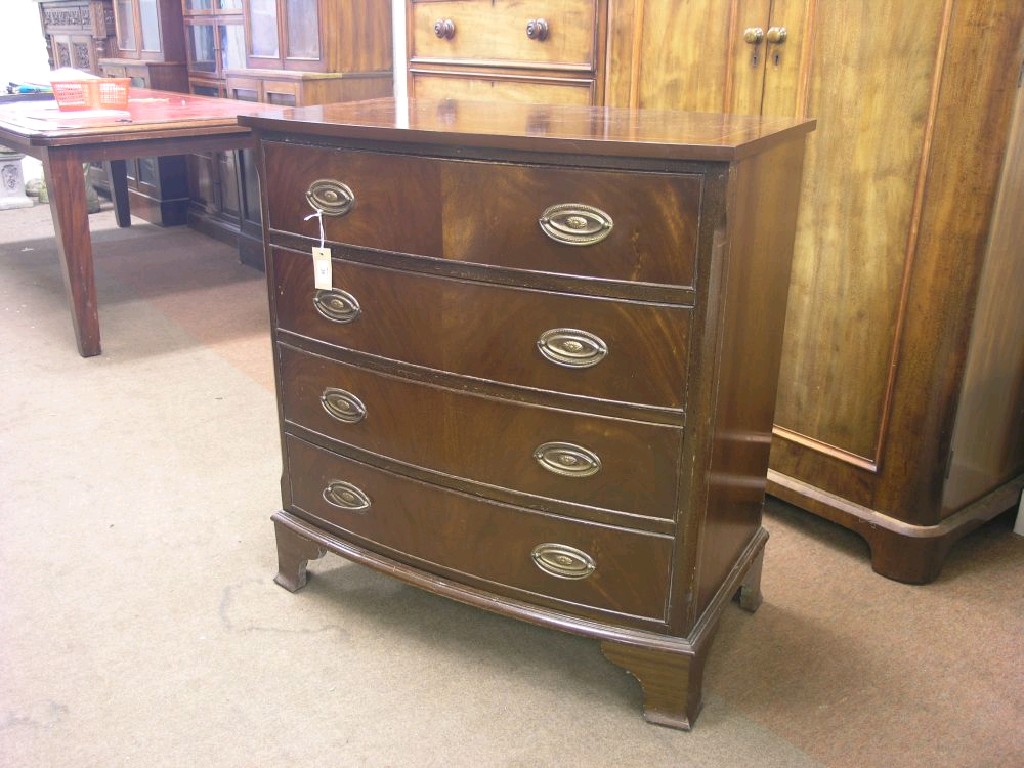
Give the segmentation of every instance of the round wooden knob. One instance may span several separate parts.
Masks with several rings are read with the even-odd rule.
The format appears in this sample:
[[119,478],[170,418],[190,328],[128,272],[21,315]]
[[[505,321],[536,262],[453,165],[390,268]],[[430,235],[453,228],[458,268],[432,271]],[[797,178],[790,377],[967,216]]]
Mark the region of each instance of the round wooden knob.
[[452,39],[455,34],[455,22],[451,19],[439,19],[434,22],[434,35],[440,39]]
[[542,41],[546,40],[549,34],[549,26],[546,20],[542,18],[528,20],[526,27],[526,35],[529,39],[534,40]]

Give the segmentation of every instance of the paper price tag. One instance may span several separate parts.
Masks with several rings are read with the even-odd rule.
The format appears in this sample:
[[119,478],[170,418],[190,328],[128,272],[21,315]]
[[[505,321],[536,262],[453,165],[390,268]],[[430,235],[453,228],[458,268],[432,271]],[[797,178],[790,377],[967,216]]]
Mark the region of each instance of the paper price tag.
[[312,251],[314,275],[314,288],[317,290],[329,290],[333,288],[332,269],[331,252],[329,248],[323,247],[312,247]]

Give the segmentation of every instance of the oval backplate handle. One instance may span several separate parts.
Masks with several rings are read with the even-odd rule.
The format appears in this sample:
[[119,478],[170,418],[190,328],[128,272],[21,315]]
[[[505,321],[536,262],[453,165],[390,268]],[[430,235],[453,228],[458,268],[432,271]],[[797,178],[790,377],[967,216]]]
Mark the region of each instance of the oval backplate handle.
[[371,501],[367,495],[355,485],[345,481],[331,480],[323,491],[323,497],[325,501],[333,506],[349,511],[358,512],[363,512],[371,508]]
[[549,442],[539,445],[534,452],[534,458],[543,468],[551,472],[562,476],[578,478],[591,476],[600,471],[602,465],[599,457],[591,451],[581,446],[566,442]]
[[349,293],[340,289],[333,289],[329,290],[317,290],[314,295],[313,301],[316,311],[329,320],[336,323],[345,324],[352,322],[358,317],[361,311],[358,301]]
[[350,187],[342,182],[331,179],[320,179],[312,182],[306,192],[306,200],[313,209],[322,211],[324,215],[333,216],[342,216],[351,211],[355,204],[355,196]]
[[366,407],[357,396],[343,389],[328,386],[323,392],[320,399],[325,411],[335,420],[348,424],[354,424],[363,420],[367,414]]
[[531,552],[531,556],[535,564],[542,570],[550,575],[560,578],[574,580],[580,580],[589,577],[596,569],[596,563],[593,557],[579,549],[556,543],[544,543],[534,548]]
[[576,203],[552,205],[541,214],[539,221],[542,231],[552,240],[561,244],[576,246],[587,246],[596,244],[607,238],[613,227],[613,221],[607,213],[595,207]]
[[608,347],[600,337],[585,331],[567,328],[555,328],[542,333],[537,342],[538,349],[545,358],[559,366],[571,368],[588,368],[597,365],[608,354]]

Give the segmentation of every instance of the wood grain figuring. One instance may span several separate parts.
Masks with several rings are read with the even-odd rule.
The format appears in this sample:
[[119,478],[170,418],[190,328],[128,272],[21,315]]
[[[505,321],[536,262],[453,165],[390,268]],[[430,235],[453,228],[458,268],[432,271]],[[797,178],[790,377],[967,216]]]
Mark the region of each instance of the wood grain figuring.
[[[731,111],[740,114],[758,114],[760,106],[763,72],[762,66],[752,66],[753,47],[742,41],[744,27],[765,27],[769,16],[770,0],[742,3],[742,10],[730,11],[719,2],[688,0],[684,2],[645,2],[642,34],[644,54],[639,75],[637,106],[642,109],[672,109],[709,112]],[[681,45],[680,40],[693,40],[692,44]],[[733,0],[732,7],[741,4]]]
[[[679,409],[685,404],[686,355],[690,309],[523,290],[391,270],[334,260],[334,284],[354,296],[362,309],[358,318],[347,325],[329,321],[314,309],[311,256],[274,249],[271,269],[279,289],[274,301],[281,329],[334,345],[438,370],[534,388]],[[574,371],[543,360],[536,343],[546,330],[576,326],[603,339],[610,353],[595,367]]]
[[[819,0],[773,0],[766,30],[784,28],[787,33],[786,41],[778,45],[767,41],[763,47],[764,67],[763,90],[761,96],[759,113],[770,115],[800,116],[812,114],[817,116],[818,112],[808,112],[806,100],[812,68],[814,39],[818,29],[813,16]],[[734,102],[733,110],[747,113]]]
[[634,31],[643,28],[645,0],[627,0],[613,3],[613,9],[606,21],[607,30],[606,53],[603,66],[604,104],[622,107],[636,108],[640,63],[642,55],[641,41]]
[[[925,159],[923,143],[928,127],[933,71],[942,19],[938,13],[923,17],[886,2],[873,2],[818,14],[809,108],[828,127],[809,142],[783,353],[784,364],[775,421],[778,427],[871,465],[878,463],[903,289],[917,195],[916,185]],[[886,60],[884,69],[872,64]]]
[[390,72],[392,68],[392,27],[391,4],[374,0],[333,0],[324,4],[322,16],[321,38],[327,42],[324,58],[327,72],[353,73],[358,72]]
[[[535,168],[297,148],[282,143],[265,146],[269,172],[274,180],[271,228],[318,237],[318,221],[307,219],[312,210],[304,195],[315,180],[330,178],[350,186],[357,201],[355,209],[341,217],[324,216],[325,235],[330,242],[389,250],[402,250],[445,259],[614,280],[692,286],[701,177],[697,175],[636,174]],[[570,246],[552,241],[539,226],[540,217],[550,206],[577,203],[598,208],[608,214],[614,223],[607,239],[590,246]],[[497,226],[510,209],[519,212],[516,226]],[[400,176],[404,183],[396,189],[389,181],[391,176]]]
[[[638,515],[674,519],[676,498],[673,478],[679,459],[681,432],[678,428],[602,418],[466,393],[371,372],[281,346],[281,374],[292,383],[283,397],[284,419],[334,439],[395,460],[515,491]],[[584,447],[600,457],[601,470],[589,477],[562,477],[542,467],[533,456],[538,446],[549,441],[567,442]],[[367,417],[349,425],[331,418],[320,402],[326,387],[337,387],[353,394],[365,405]],[[481,445],[480,435],[494,435]],[[416,420],[408,419],[409,410],[419,415]]]

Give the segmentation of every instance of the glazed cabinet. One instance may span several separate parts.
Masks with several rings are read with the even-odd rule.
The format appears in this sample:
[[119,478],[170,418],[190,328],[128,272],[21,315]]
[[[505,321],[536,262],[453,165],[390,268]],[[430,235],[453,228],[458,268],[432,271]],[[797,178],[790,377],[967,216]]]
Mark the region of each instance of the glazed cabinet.
[[283,457],[283,510],[273,515],[279,553],[278,583],[293,591],[305,584],[307,561],[331,551],[436,593],[539,625],[596,638],[607,658],[642,680],[648,721],[688,729],[700,708],[703,665],[721,613],[737,593],[745,608],[756,609],[765,533],[761,517],[805,137],[813,122],[499,102],[381,99],[298,109],[281,118],[242,117],[256,131],[264,194],[264,236]]
[[[301,106],[390,95],[393,89],[391,3],[365,0],[184,0],[186,28],[189,36],[189,78],[192,92],[284,106]],[[212,154],[190,159],[191,209],[189,219],[192,225],[213,236],[238,242],[242,261],[261,268],[263,264],[258,179],[250,152]]]
[[[115,55],[99,60],[100,73],[108,77],[128,78],[134,86],[169,91],[188,92],[184,31],[180,0],[116,0],[114,7],[117,33]],[[128,207],[134,215],[163,226],[185,224],[189,203],[186,162],[183,156],[156,157],[111,162],[111,194],[116,197],[123,193],[118,187],[126,185]],[[125,210],[119,214],[126,219]]]
[[407,0],[409,94],[420,98],[444,98],[493,99],[571,104],[601,104],[607,0],[414,0]]
[[1024,213],[1020,176],[1020,100],[1024,47],[1024,4],[982,1],[825,3],[818,0],[734,0],[730,2],[649,0],[618,10],[609,32],[608,102],[648,109],[696,109],[770,116],[814,116],[819,126],[809,141],[784,342],[769,483],[770,493],[859,532],[869,544],[874,569],[896,580],[918,583],[935,579],[949,547],[969,530],[1015,505],[1024,481],[1024,386],[1024,304],[1019,300],[1021,223]]
[[227,78],[228,95],[291,106],[347,101],[391,95],[393,86],[392,75],[391,14],[390,4],[364,0],[251,0],[246,4],[247,58],[243,69],[228,71]]

